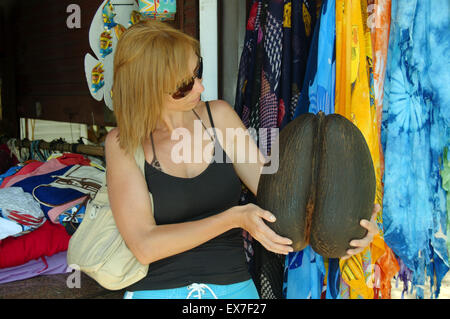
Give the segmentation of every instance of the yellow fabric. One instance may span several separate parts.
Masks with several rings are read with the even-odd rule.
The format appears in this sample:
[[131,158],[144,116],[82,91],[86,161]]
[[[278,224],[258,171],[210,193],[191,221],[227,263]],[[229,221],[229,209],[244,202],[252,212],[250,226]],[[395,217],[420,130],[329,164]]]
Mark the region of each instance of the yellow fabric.
[[349,287],[341,287],[341,296],[351,299],[357,299],[361,298],[366,299],[374,299],[373,280],[373,270],[370,266],[370,249],[368,246],[361,254],[354,255],[350,258],[339,262],[341,271],[341,275],[344,282]]
[[[382,205],[382,193],[380,167],[380,142],[376,117],[376,109],[373,99],[373,90],[371,90],[372,56],[372,46],[370,30],[367,26],[367,5],[364,1],[354,0],[336,0],[336,77],[335,112],[342,115],[353,122],[361,131],[371,152],[376,178],[376,194],[375,203]],[[345,283],[349,285],[348,298],[374,298],[373,284],[366,282],[373,280],[373,262],[383,255],[385,245],[381,243],[383,237],[378,237],[375,243],[365,249],[362,253],[340,262],[340,266],[342,277]],[[375,248],[375,255],[371,256],[371,246]],[[381,211],[378,216],[379,221],[381,218]]]

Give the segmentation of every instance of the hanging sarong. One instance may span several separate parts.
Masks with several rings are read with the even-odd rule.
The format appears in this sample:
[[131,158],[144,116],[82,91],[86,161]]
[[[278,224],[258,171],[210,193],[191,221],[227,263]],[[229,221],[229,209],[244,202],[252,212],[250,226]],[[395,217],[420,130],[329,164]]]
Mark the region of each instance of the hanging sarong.
[[424,297],[423,287],[426,276],[430,276],[432,286],[436,277],[435,297],[439,293],[440,283],[449,268],[448,255],[446,243],[446,225],[447,221],[446,200],[439,171],[442,166],[442,156],[444,147],[450,145],[450,93],[447,86],[450,81],[450,3],[446,1],[416,1],[392,0],[392,15],[382,121],[382,139],[385,162],[383,214],[384,233],[386,242],[413,273],[412,283],[416,288],[416,295],[419,299]]
[[[335,69],[334,47],[335,35],[334,31],[329,31],[335,29],[335,0],[324,0],[322,4],[322,10],[314,29],[314,34],[310,50],[304,83],[293,118],[307,112],[314,113],[322,111],[326,114],[334,113]],[[339,298],[340,276],[338,259],[326,259],[315,252],[308,245],[303,251],[289,254],[285,266],[285,281],[284,286],[286,298],[291,299],[319,299],[323,297],[333,299]],[[323,289],[327,293],[323,296]]]
[[[381,134],[381,117],[383,105],[384,88],[384,84],[389,38],[391,11],[391,0],[369,0],[367,11],[369,15],[367,19],[368,25],[371,30],[373,53],[373,88],[375,108],[376,109],[377,133],[379,138]],[[375,298],[382,298],[386,299],[390,298],[391,284],[391,280],[400,268],[396,259],[392,251],[386,244],[383,239],[382,210],[379,211],[377,221],[379,228],[379,236],[375,237],[371,245],[372,258],[372,262],[375,266],[375,280],[379,283],[374,286]],[[384,160],[381,143],[379,141],[379,157],[380,176],[384,175]],[[382,204],[383,188],[383,184],[381,180],[380,191],[376,194],[378,195],[377,202]]]
[[[283,42],[282,83],[282,95],[284,110],[284,114],[279,125],[280,130],[293,119],[294,114],[303,85],[307,64],[311,41],[313,36],[314,27],[317,19],[316,14],[316,1],[312,0],[289,1],[285,0],[284,11],[285,18],[283,24],[284,29]],[[283,113],[280,102],[279,113],[279,119]],[[289,84],[287,84],[285,79],[289,79]],[[290,10],[291,17],[288,18]],[[290,21],[290,28],[288,26]]]
[[[369,147],[374,165],[377,185],[375,202],[381,203],[381,179],[379,163],[379,137],[377,133],[375,105],[372,93],[372,51],[370,31],[367,25],[367,7],[365,3],[355,0],[336,0],[336,87],[335,112],[342,115],[353,122],[362,132]],[[350,289],[342,289],[342,298],[373,298],[373,271],[372,260],[369,247],[362,253],[340,262],[342,277],[341,283],[344,288],[347,283]]]

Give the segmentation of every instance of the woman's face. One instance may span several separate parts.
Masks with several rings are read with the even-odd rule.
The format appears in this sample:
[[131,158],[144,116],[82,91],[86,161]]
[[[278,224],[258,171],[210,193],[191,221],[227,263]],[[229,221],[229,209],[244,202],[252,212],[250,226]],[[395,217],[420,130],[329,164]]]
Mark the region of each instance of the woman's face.
[[[205,90],[201,78],[195,77],[194,82],[192,89],[184,94],[184,97],[178,97],[174,98],[172,94],[167,94],[167,101],[166,106],[167,110],[174,111],[189,111],[196,107],[200,100],[201,93]],[[199,58],[193,51],[188,62],[191,73],[193,77],[197,75],[197,70],[199,66]]]

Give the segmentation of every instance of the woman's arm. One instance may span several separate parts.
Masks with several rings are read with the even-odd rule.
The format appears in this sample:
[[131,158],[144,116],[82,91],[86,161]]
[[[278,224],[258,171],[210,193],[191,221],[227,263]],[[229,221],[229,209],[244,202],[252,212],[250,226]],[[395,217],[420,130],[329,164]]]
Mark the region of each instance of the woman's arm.
[[291,241],[276,234],[262,221],[262,217],[272,223],[272,214],[254,205],[247,205],[239,207],[234,207],[216,215],[196,221],[165,225],[156,225],[154,218],[147,186],[144,176],[138,167],[133,156],[126,154],[119,146],[117,138],[117,129],[113,129],[108,135],[105,142],[105,154],[106,158],[108,191],[111,208],[119,231],[128,247],[142,264],[147,264],[191,249],[233,228],[241,227],[248,231],[256,234],[256,238],[269,250],[282,254],[286,254],[293,249],[287,245]]
[[212,115],[215,122],[215,126],[221,133],[224,141],[220,141],[228,156],[232,159],[235,170],[240,179],[255,196],[257,195],[257,190],[260,177],[264,164],[264,156],[258,147],[240,118],[231,106],[227,102],[220,100],[210,102]]

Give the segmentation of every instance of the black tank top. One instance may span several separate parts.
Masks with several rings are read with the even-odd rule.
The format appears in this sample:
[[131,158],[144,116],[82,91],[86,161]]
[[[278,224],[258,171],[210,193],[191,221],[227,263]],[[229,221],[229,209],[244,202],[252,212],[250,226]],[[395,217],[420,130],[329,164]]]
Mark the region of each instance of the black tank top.
[[[215,152],[220,152],[223,160],[215,161],[215,155],[205,170],[197,176],[192,178],[186,178],[176,177],[165,173],[146,162],[145,167],[145,175],[149,191],[153,194],[154,216],[157,225],[177,223],[197,220],[217,214],[238,205],[241,189],[240,181],[228,156],[221,146],[219,141],[215,138]],[[176,288],[186,286],[193,283],[232,284],[250,279],[243,243],[242,230],[237,228],[226,232],[188,251],[151,263],[146,277],[126,289],[132,291]],[[208,102],[206,104],[210,122],[216,136],[214,125]],[[156,154],[154,150],[154,159],[152,163],[155,162]]]

